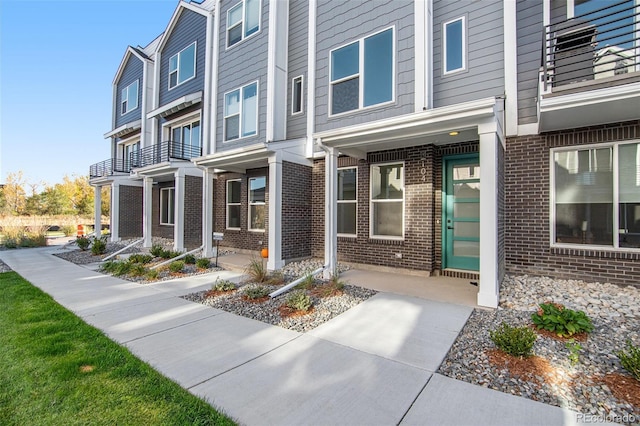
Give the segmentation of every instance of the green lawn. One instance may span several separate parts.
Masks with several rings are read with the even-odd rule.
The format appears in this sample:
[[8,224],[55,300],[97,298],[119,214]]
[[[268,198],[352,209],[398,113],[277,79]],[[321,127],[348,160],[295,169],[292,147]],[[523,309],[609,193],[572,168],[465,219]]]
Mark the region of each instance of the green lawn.
[[233,425],[232,421],[202,400],[192,395],[135,357],[126,349],[113,342],[102,333],[59,305],[50,297],[13,272],[0,273],[0,425],[68,425],[72,424],[137,425],[181,425],[185,424],[206,425],[214,424]]

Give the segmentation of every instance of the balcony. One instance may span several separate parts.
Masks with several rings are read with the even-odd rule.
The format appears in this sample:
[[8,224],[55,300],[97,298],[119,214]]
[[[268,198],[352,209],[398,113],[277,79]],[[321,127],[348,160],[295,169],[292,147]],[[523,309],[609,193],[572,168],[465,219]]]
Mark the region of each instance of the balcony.
[[130,162],[126,161],[122,159],[111,158],[98,163],[96,163],[90,166],[90,179],[104,177],[112,176],[118,174],[126,174],[130,172]]
[[640,119],[640,7],[636,7],[633,0],[627,0],[594,9],[570,19],[544,27],[542,49],[543,53],[539,89],[540,130],[545,131]]
[[171,161],[172,160],[189,160],[201,156],[202,150],[200,146],[194,146],[172,141],[164,141],[149,147],[143,148],[136,152],[132,152],[130,162],[134,168],[140,168]]

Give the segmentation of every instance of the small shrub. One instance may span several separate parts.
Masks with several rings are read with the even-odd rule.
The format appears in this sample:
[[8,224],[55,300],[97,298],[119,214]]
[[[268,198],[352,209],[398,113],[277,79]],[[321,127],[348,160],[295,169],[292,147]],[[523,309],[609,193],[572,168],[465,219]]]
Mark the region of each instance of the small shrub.
[[267,296],[270,292],[268,288],[264,286],[254,286],[246,288],[243,293],[246,298],[253,300],[263,298]]
[[588,333],[593,330],[593,325],[590,318],[582,311],[576,311],[565,308],[562,304],[552,303],[541,303],[537,312],[531,316],[533,322],[538,329],[543,329],[555,333],[561,337],[568,337],[578,333],[584,332]]
[[196,266],[201,269],[207,269],[210,267],[211,263],[209,259],[207,258],[200,258],[196,260]]
[[110,260],[108,261],[103,263],[100,268],[103,271],[108,273],[112,273],[115,267],[115,265],[114,265],[117,261]]
[[568,339],[570,340],[565,343],[565,347],[569,350],[569,354],[568,357],[571,365],[576,365],[579,361],[579,354],[582,349],[582,346],[572,338],[573,339]]
[[129,263],[138,264],[147,264],[151,262],[154,258],[152,255],[149,255],[138,253],[134,254],[132,254],[128,259]]
[[190,254],[189,254],[185,256],[184,259],[185,264],[189,264],[191,265],[196,263],[196,259],[194,255]]
[[136,264],[131,264],[131,266],[129,270],[129,275],[133,277],[139,277],[144,276],[147,274],[148,270],[144,265],[139,263],[134,263]]
[[128,262],[119,260],[115,260],[111,261],[108,261],[101,265],[102,270],[115,276],[120,276],[129,274],[130,271],[133,265]]
[[315,282],[315,279],[311,273],[308,273],[304,278],[304,280],[299,283],[295,288],[298,289],[308,290],[312,288]]
[[303,311],[307,311],[311,308],[312,304],[311,298],[302,290],[295,290],[288,295],[285,302],[286,306],[292,309]]
[[336,269],[332,274],[328,284],[336,290],[339,291],[343,290],[345,283],[344,281],[340,280],[340,274],[338,270]]
[[234,290],[236,289],[236,285],[232,282],[228,280],[220,280],[217,278],[215,283],[212,285],[211,289],[215,291],[229,291]]
[[60,231],[67,237],[74,235],[76,232],[76,226],[67,224],[68,225],[63,225],[60,227]]
[[270,285],[280,285],[284,284],[285,281],[284,276],[281,271],[275,271],[268,275],[268,278],[266,282],[266,283]]
[[532,355],[533,346],[537,337],[533,330],[528,327],[513,327],[504,322],[495,330],[490,330],[489,333],[491,339],[497,348],[510,355],[517,357],[528,357]]
[[78,236],[75,241],[77,245],[82,251],[86,251],[89,247],[91,243],[90,239],[85,236]]
[[622,365],[636,380],[640,381],[640,346],[634,346],[631,340],[626,340],[626,350],[622,350],[615,352],[620,361]]
[[159,278],[159,273],[157,270],[153,269],[150,269],[146,271],[145,276],[146,279],[151,281],[156,280]]
[[266,267],[263,262],[262,259],[252,258],[249,264],[245,269],[245,273],[250,277],[251,282],[259,283],[263,283],[267,281],[268,277],[268,273]]
[[10,249],[14,249],[18,247],[18,241],[15,239],[11,237],[6,237],[4,244],[5,247]]
[[180,260],[176,260],[178,261],[173,261],[169,266],[169,270],[174,273],[177,273],[182,272],[183,269],[185,265],[184,261]]
[[104,237],[100,237],[102,238],[98,238],[94,239],[91,247],[91,251],[93,255],[101,255],[106,253],[107,244],[106,243],[106,238]]
[[150,254],[155,257],[162,257],[162,253],[165,251],[161,245],[157,244],[153,244],[150,250]]

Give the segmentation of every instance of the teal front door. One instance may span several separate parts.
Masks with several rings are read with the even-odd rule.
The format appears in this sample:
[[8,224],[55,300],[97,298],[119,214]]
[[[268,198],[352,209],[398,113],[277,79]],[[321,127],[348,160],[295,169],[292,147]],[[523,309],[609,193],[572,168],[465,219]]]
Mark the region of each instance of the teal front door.
[[443,264],[445,268],[479,271],[480,213],[480,175],[479,156],[470,156],[445,158],[445,176],[443,200]]

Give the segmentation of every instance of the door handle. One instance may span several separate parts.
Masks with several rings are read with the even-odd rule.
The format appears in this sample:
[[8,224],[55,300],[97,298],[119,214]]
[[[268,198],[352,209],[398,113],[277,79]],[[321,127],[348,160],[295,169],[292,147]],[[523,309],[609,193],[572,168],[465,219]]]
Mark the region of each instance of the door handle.
[[452,230],[455,228],[452,226],[447,226],[447,229]]

